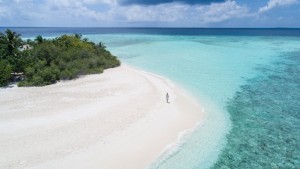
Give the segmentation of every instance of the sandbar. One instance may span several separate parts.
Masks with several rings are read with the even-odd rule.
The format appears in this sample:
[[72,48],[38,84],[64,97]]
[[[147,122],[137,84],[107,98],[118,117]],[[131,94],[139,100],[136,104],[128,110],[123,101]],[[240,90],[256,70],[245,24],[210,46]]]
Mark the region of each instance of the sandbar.
[[[75,80],[61,82],[43,87],[16,87],[0,89],[0,168],[11,169],[64,169],[68,168],[77,169],[138,169],[145,168],[158,158],[166,147],[177,142],[179,133],[193,128],[198,123],[205,119],[205,115],[199,102],[182,89],[166,78],[125,65],[107,70],[101,74],[83,76]],[[168,91],[170,98],[170,103],[166,103],[166,95]]]

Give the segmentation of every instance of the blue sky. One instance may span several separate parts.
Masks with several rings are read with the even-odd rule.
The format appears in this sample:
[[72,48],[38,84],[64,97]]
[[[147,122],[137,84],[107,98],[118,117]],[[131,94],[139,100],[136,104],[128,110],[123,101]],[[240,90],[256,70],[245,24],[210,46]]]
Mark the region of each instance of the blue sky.
[[63,27],[67,26],[74,27],[169,27],[296,27],[300,28],[300,0],[174,0],[81,0],[0,0],[0,27],[37,26],[44,26]]

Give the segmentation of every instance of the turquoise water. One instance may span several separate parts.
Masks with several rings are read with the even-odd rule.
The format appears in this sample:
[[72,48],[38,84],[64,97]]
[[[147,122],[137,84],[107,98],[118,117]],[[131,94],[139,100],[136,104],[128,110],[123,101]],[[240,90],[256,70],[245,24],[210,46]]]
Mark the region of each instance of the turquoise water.
[[[205,121],[201,123],[179,143],[159,156],[148,168],[155,169],[164,169],[241,168],[299,168],[300,146],[300,105],[300,78],[300,31],[296,29],[182,29],[136,29],[108,28],[104,30],[100,28],[19,28],[28,39],[40,34],[49,37],[55,37],[64,33],[81,33],[86,37],[96,42],[104,42],[112,53],[120,58],[122,62],[166,77],[186,89],[191,95],[195,96],[204,107],[206,115]],[[282,34],[290,37],[281,37]]]
[[[266,72],[258,68],[277,70],[277,66],[283,67],[275,63],[281,63],[288,53],[300,51],[300,38],[286,37],[224,36],[179,36],[157,35],[123,35],[108,35],[93,35],[85,36],[94,41],[103,41],[111,52],[120,58],[123,62],[167,77],[185,88],[201,101],[207,115],[205,122],[199,126],[177,146],[161,155],[149,168],[167,169],[215,168],[266,168],[279,167],[296,168],[297,164],[293,158],[299,154],[300,148],[294,144],[299,141],[299,104],[299,97],[288,96],[290,100],[276,103],[277,108],[272,104],[255,105],[265,99],[264,95],[268,96],[269,100],[276,99],[274,89],[265,93],[258,93],[245,90],[245,86],[252,86],[253,81]],[[277,109],[289,102],[291,100],[294,107],[292,112],[297,114],[296,122],[284,129],[280,127],[285,123],[289,123],[290,118],[278,121],[279,114],[258,114],[250,110],[252,110]],[[265,120],[273,121],[265,128],[251,121],[258,120],[238,115],[242,112],[248,114],[252,117],[262,115]],[[260,139],[265,140],[264,144],[275,147],[277,155],[267,156],[275,149],[262,149],[257,147]],[[290,128],[290,142],[273,141],[286,135]],[[259,89],[264,92],[268,85],[255,86],[253,90]],[[295,151],[289,156],[283,151],[292,147]],[[299,80],[293,87],[298,87],[294,94],[299,96]],[[240,103],[248,101],[255,96],[255,103]],[[294,53],[296,59],[300,58],[299,53]],[[298,76],[300,72],[298,68],[294,73]],[[277,76],[286,76],[284,73]],[[285,163],[282,161],[289,161],[293,162]],[[241,107],[245,104],[249,107]],[[241,96],[245,100],[240,100]],[[299,67],[300,63],[295,65]]]
[[263,65],[258,67],[258,75],[248,80],[228,103],[227,109],[231,116],[233,127],[228,137],[228,143],[214,167],[215,168],[296,168],[300,167],[300,114],[300,75],[300,52],[283,53],[279,59],[270,66]]

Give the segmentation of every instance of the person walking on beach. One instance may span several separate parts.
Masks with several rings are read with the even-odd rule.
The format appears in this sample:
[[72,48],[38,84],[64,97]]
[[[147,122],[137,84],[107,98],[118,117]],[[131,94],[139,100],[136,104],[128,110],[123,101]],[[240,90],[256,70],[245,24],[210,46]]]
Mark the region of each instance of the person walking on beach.
[[167,91],[166,98],[167,103],[169,103],[169,95]]

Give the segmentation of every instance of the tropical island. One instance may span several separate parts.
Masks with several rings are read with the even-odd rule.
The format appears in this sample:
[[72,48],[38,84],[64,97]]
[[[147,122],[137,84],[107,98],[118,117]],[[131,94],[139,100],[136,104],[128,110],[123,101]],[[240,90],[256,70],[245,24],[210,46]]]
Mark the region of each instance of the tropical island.
[[[76,169],[87,168],[91,169],[106,168],[116,169],[123,168],[139,169],[145,168],[155,161],[170,144],[176,145],[180,132],[191,130],[195,125],[204,120],[205,115],[199,102],[181,89],[165,78],[124,64],[120,65],[120,61],[108,51],[103,43],[95,43],[83,38],[79,34],[58,36],[52,39],[45,39],[41,36],[34,35],[35,39],[23,41],[17,33],[7,29],[1,36],[1,60],[0,64],[1,86],[8,86],[0,88],[0,147],[1,151],[0,168],[9,168],[13,169],[26,168],[72,168]],[[171,97],[166,101],[166,92]]]
[[300,0],[262,0],[258,1],[230,0],[86,0],[79,1],[62,0],[0,0],[0,169],[174,169],[300,169],[300,21],[299,16]]
[[41,86],[53,84],[61,80],[68,80],[76,78],[81,75],[93,74],[98,73],[102,73],[104,69],[116,67],[120,65],[120,61],[107,50],[105,45],[101,42],[97,44],[88,40],[89,39],[84,38],[79,34],[69,35],[65,35],[52,39],[45,39],[39,35],[33,40],[28,39],[27,41],[23,41],[20,37],[21,35],[8,29],[4,33],[0,33],[0,86],[5,86],[14,81],[18,81],[18,86]]

